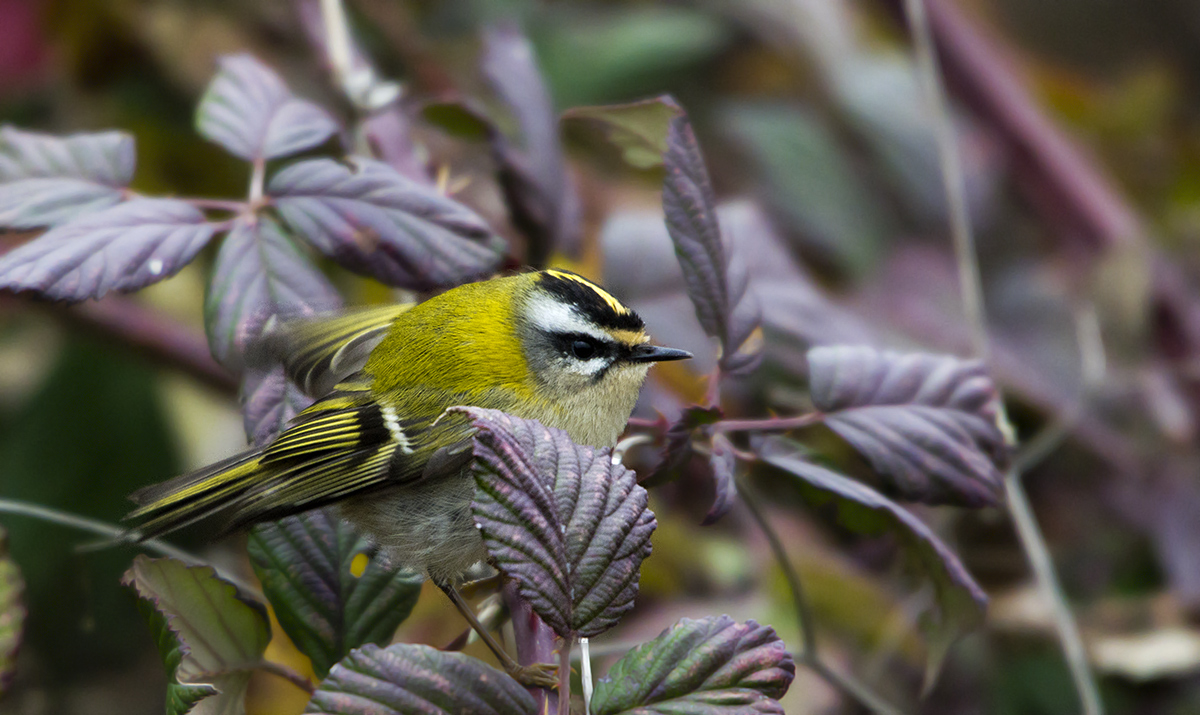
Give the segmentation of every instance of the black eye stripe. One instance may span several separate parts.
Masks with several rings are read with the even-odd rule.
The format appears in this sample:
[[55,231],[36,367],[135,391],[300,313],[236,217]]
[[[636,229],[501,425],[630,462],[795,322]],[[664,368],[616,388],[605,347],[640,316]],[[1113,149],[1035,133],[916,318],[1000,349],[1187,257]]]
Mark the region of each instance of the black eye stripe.
[[573,332],[566,333],[550,333],[549,335],[556,348],[564,354],[579,360],[588,360],[597,358],[610,357],[618,353],[618,346],[609,341],[603,340],[591,335]]

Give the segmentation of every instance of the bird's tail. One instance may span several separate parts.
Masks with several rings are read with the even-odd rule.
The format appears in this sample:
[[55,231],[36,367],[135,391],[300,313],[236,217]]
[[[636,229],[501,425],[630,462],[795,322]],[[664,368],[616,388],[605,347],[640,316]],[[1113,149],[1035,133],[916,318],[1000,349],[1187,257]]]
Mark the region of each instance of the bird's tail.
[[130,499],[139,506],[124,518],[132,523],[131,536],[139,541],[159,536],[186,526],[234,507],[260,480],[261,472],[259,460],[263,451],[252,449],[190,473],[139,490],[130,495]]

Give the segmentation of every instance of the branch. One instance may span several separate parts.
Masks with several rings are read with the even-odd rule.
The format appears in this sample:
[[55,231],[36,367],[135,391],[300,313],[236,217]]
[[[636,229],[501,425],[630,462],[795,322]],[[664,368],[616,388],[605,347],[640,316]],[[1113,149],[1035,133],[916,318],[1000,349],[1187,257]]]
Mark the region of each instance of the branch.
[[113,295],[100,301],[88,302],[72,307],[42,302],[10,295],[0,296],[0,304],[11,306],[26,306],[35,304],[42,306],[69,326],[130,349],[157,364],[177,370],[222,393],[236,394],[238,388],[236,378],[212,359],[206,339],[202,333],[182,325],[128,298]]
[[[988,356],[988,336],[978,259],[968,215],[957,143],[945,104],[930,22],[925,11],[927,1],[932,8],[941,6],[938,0],[904,0],[904,8],[934,125],[944,185],[950,210],[955,253],[959,268],[963,304],[972,333],[976,355],[982,359]],[[1098,689],[1088,664],[1080,633],[1060,584],[1048,547],[1036,521],[1021,481],[1021,472],[1014,467],[1006,473],[1004,481],[1008,508],[1021,543],[1033,570],[1042,596],[1051,603],[1059,638],[1085,713],[1089,715],[1100,715],[1103,711]],[[1062,179],[1087,178],[1089,186],[1063,183],[1062,188],[1088,191],[1076,191],[1077,198],[1084,199],[1104,186],[1094,181],[1099,175],[1094,172],[1080,172],[1074,167],[1057,164],[1051,166],[1063,169]],[[996,74],[990,87],[1010,90],[993,97],[1002,102],[994,108],[999,111],[1012,109],[1028,98],[1012,96],[1019,86],[1004,74]],[[1048,122],[1036,112],[1005,116],[1034,122],[1028,135],[1044,139],[1057,138]],[[1128,234],[1108,233],[1110,241],[1132,238],[1136,223],[1120,223],[1110,228],[1128,230]],[[980,45],[969,47],[953,45],[963,53],[959,58],[964,63],[976,57]],[[1133,217],[1104,214],[1093,215],[1103,221],[1119,221]],[[965,27],[946,21],[951,16],[942,11],[942,30]],[[1063,149],[1066,143],[1057,141],[1042,147],[1047,151]],[[995,57],[988,57],[992,61],[981,69],[991,69],[1001,66]],[[1058,158],[1070,161],[1079,155],[1069,152]],[[949,35],[960,40],[963,33]]]
[[178,560],[190,565],[211,566],[218,575],[247,593],[261,597],[261,590],[215,564],[209,563],[197,556],[159,539],[149,539],[139,542],[125,541],[129,534],[128,530],[106,522],[44,506],[19,500],[0,498],[0,513],[26,517],[105,537],[111,541],[97,545],[91,544],[82,545],[79,549],[88,552],[107,547],[125,545],[143,548]]

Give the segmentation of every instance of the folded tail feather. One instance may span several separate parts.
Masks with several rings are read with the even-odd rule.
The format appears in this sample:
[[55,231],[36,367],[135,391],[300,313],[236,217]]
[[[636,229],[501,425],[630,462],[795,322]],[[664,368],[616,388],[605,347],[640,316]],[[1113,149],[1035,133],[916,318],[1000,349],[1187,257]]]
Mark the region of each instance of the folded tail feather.
[[129,496],[138,507],[125,518],[135,523],[133,530],[138,541],[153,538],[182,528],[236,506],[241,499],[256,486],[262,473],[259,465],[262,449],[252,449],[192,472],[140,489]]

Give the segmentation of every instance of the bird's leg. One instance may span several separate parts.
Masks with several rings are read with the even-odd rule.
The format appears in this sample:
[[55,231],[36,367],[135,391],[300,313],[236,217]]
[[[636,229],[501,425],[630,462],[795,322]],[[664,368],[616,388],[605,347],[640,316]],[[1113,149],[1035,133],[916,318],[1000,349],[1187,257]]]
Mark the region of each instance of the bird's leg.
[[500,661],[502,666],[509,675],[527,687],[554,688],[558,685],[557,666],[543,663],[524,666],[516,662],[479,621],[474,611],[466,602],[453,585],[435,581],[487,646]]

